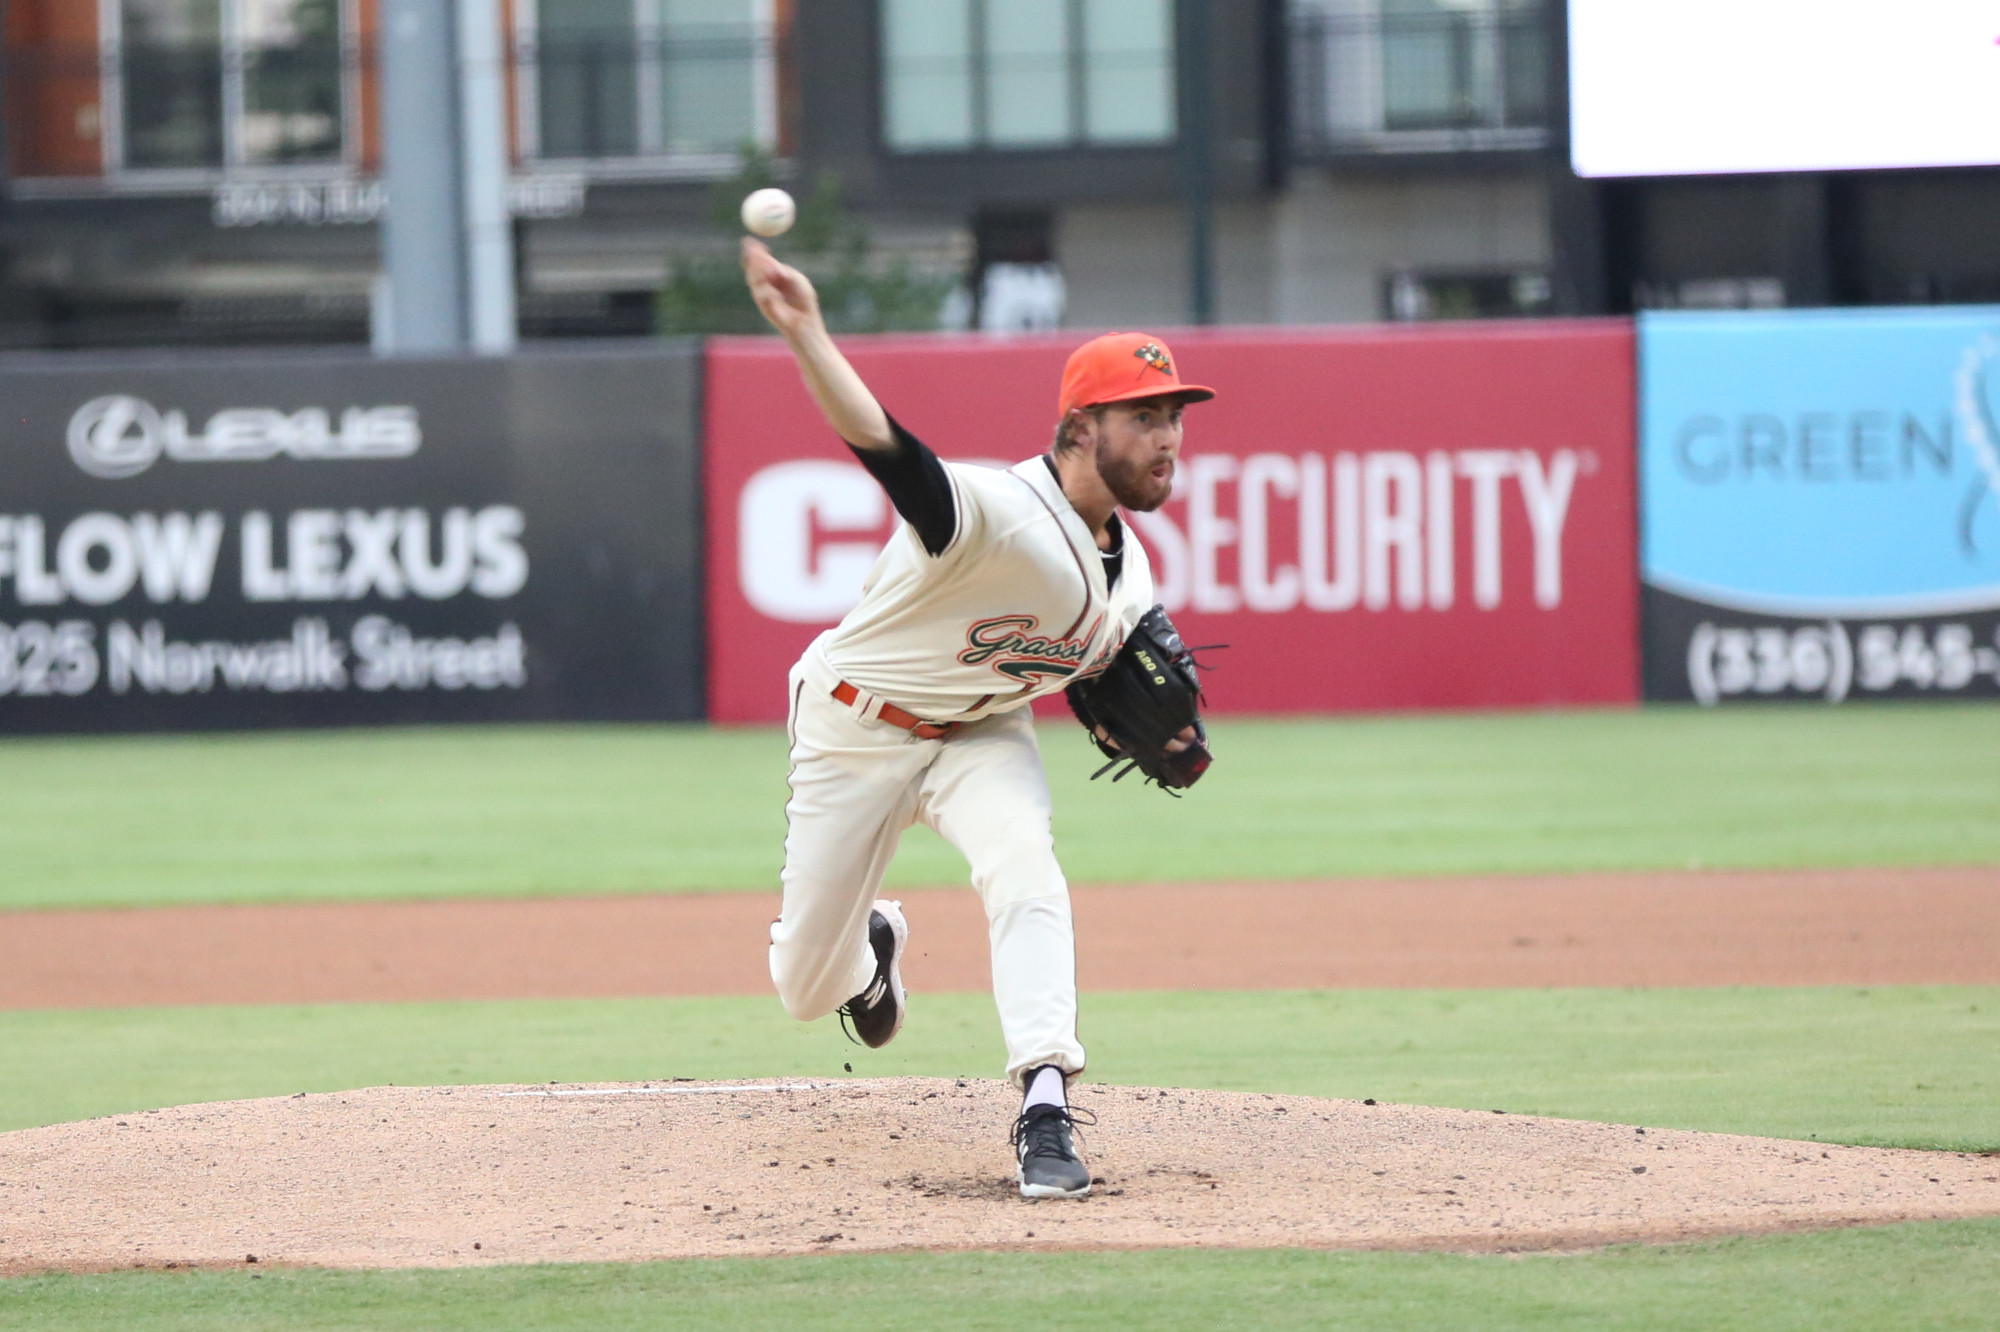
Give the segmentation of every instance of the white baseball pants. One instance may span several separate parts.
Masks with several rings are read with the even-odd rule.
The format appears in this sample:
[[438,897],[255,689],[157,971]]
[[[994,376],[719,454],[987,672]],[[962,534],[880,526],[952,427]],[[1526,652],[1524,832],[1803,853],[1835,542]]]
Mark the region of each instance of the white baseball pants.
[[1019,1087],[1027,1070],[1052,1063],[1071,1075],[1083,1070],[1086,1053],[1078,1041],[1074,933],[1067,884],[1054,856],[1050,797],[1027,707],[969,724],[942,740],[925,740],[865,713],[830,696],[838,678],[815,644],[791,671],[791,772],[781,917],[771,928],[770,968],[779,996],[791,1017],[809,1021],[826,1015],[868,987],[877,965],[866,936],[870,909],[903,830],[921,820],[965,855],[988,918],[994,995],[1007,1048],[1007,1076]]

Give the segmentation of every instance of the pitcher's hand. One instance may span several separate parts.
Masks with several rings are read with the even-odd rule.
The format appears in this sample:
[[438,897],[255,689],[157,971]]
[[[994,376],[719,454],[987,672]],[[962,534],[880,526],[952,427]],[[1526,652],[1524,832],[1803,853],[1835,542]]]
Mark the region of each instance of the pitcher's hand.
[[809,279],[800,271],[779,261],[761,241],[746,236],[741,242],[741,261],[750,293],[759,310],[774,327],[790,341],[823,325],[816,293]]

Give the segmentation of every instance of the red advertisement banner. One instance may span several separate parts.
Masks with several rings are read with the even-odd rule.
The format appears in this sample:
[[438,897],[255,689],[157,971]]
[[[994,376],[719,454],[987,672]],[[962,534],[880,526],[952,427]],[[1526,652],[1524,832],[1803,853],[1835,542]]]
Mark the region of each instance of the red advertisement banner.
[[[1623,321],[1414,328],[1166,332],[1184,378],[1216,387],[1218,399],[1188,408],[1185,451],[1172,500],[1132,524],[1151,554],[1160,596],[1190,643],[1229,643],[1208,679],[1211,712],[1271,712],[1624,703],[1637,698],[1633,333]],[[786,670],[812,638],[847,611],[896,518],[885,496],[820,420],[782,343],[760,339],[717,339],[709,349],[705,411],[710,717],[727,723],[783,719]],[[1061,364],[1081,335],[1025,339],[858,337],[842,345],[889,411],[946,459],[1012,463],[1049,447]]]

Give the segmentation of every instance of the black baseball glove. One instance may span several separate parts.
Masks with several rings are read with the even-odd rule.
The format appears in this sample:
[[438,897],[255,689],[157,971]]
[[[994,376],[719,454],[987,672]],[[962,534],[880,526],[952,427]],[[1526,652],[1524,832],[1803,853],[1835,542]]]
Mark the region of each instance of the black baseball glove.
[[[1092,779],[1124,763],[1114,782],[1135,768],[1172,794],[1195,783],[1212,762],[1199,712],[1202,695],[1195,659],[1161,606],[1154,606],[1132,629],[1119,653],[1101,674],[1069,685],[1065,692],[1071,709],[1110,761]],[[1192,726],[1197,740],[1179,751],[1169,751],[1168,744]]]

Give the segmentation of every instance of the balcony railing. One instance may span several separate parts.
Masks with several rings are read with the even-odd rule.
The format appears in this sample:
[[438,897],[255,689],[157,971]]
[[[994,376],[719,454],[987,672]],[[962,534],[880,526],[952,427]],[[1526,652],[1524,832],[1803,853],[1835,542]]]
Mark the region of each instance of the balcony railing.
[[1536,148],[1546,142],[1549,48],[1545,16],[1539,6],[1511,6],[1482,10],[1381,11],[1372,4],[1361,7],[1350,2],[1343,10],[1297,8],[1290,18],[1294,151],[1302,156]]

